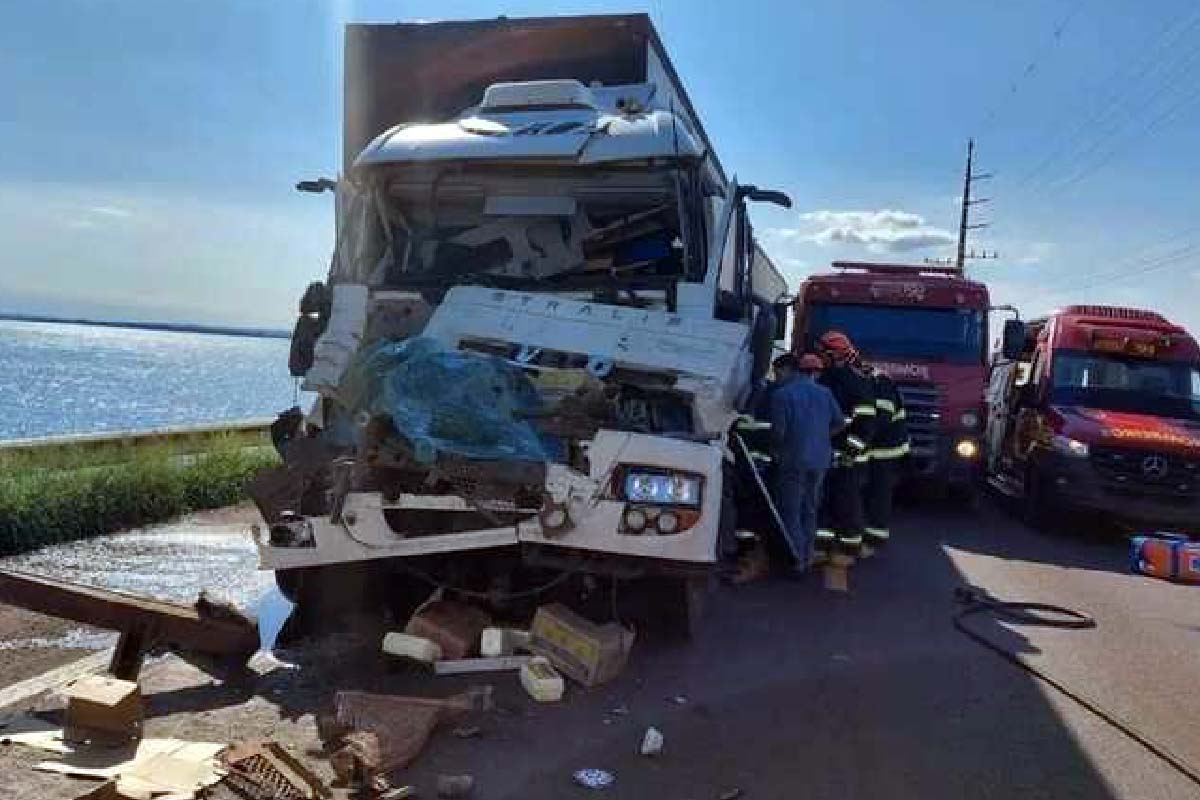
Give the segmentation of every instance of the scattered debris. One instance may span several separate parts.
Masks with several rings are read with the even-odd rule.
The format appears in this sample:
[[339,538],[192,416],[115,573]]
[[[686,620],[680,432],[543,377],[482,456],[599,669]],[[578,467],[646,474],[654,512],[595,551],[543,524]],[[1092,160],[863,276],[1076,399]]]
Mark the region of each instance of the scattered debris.
[[41,762],[34,765],[35,770],[76,777],[118,781],[110,791],[118,791],[117,797],[168,794],[189,797],[221,780],[222,773],[216,756],[226,748],[224,744],[167,739],[143,739],[135,745],[115,748],[89,744],[74,746],[61,740],[47,748],[62,753],[62,760]]
[[614,783],[616,777],[610,772],[606,770],[591,768],[577,770],[573,775],[574,781],[578,784],[586,788],[599,790],[600,789],[606,789]]
[[353,789],[363,789],[371,786],[380,773],[381,749],[378,737],[375,733],[368,731],[353,731],[342,737],[342,746],[330,756],[330,764],[340,783]]
[[185,605],[108,590],[11,570],[0,570],[0,602],[97,627],[122,632],[109,669],[115,677],[128,680],[136,678],[146,651],[159,645],[226,659],[239,665],[243,664],[258,650],[259,636],[256,623],[225,604],[216,603],[203,596],[194,605]]
[[534,657],[525,655],[511,655],[505,656],[436,661],[433,666],[435,673],[440,676],[493,671],[509,671],[521,669]]
[[488,657],[511,656],[519,650],[528,650],[531,638],[531,634],[527,631],[509,628],[489,627],[483,630],[481,635],[480,650],[482,656]]
[[835,562],[823,568],[824,584],[825,588],[830,591],[849,592],[849,580],[848,571],[845,566],[840,566]]
[[738,800],[744,796],[743,790],[735,787],[722,793],[718,798],[718,800]]
[[474,687],[466,693],[443,699],[384,695],[353,691],[340,691],[335,696],[336,722],[347,730],[372,732],[377,738],[379,750],[377,771],[386,773],[406,766],[412,762],[423,748],[436,725],[445,719],[459,716],[473,710],[490,710],[492,706],[492,689],[488,687]]
[[223,759],[228,769],[225,782],[240,794],[252,800],[317,800],[330,796],[330,791],[321,780],[298,759],[276,741],[245,741],[235,745],[226,752]]
[[441,775],[437,776],[436,788],[437,796],[441,798],[461,798],[469,796],[474,788],[475,780],[472,775],[462,774],[464,775]]
[[520,676],[521,684],[534,699],[539,702],[555,702],[561,700],[565,691],[565,684],[563,679],[545,657],[537,656],[521,667]]
[[560,604],[539,607],[532,623],[530,650],[547,658],[568,677],[586,686],[601,684],[617,676],[624,667],[634,640],[633,632],[615,623],[597,625]]
[[379,794],[378,800],[406,800],[417,796],[417,792],[414,786],[405,786],[401,787],[393,787]]
[[611,715],[618,716],[626,716],[630,713],[630,709],[626,705],[621,705],[614,708],[610,709],[607,713]]
[[67,686],[65,692],[67,702],[64,731],[64,738],[69,741],[90,741],[97,744],[117,746],[141,738],[144,713],[138,683],[98,675],[80,678]]
[[461,726],[454,729],[452,733],[456,738],[465,739],[476,738],[481,735],[481,728],[477,726]]
[[389,632],[384,636],[381,647],[383,653],[390,655],[410,659],[431,665],[442,658],[442,648],[438,643],[429,639],[407,633]]
[[685,695],[676,695],[669,699],[674,704],[679,706],[683,706],[688,704],[689,700]]
[[652,726],[646,729],[640,749],[641,755],[654,757],[661,754],[664,744],[664,735],[656,728]]
[[431,640],[441,647],[443,658],[454,660],[464,658],[472,652],[479,641],[482,632],[491,622],[490,616],[483,610],[460,602],[436,599],[425,604],[412,615],[405,629],[406,633]]

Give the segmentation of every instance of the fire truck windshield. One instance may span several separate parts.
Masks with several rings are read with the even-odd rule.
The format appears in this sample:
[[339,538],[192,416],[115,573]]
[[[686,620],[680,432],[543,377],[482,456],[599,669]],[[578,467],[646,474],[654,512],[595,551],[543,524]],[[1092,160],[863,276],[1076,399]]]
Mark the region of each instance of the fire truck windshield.
[[1200,369],[1188,363],[1157,361],[1086,352],[1067,351],[1055,354],[1052,372],[1052,403],[1176,418],[1200,419]]
[[953,309],[846,304],[817,304],[809,308],[807,331],[809,343],[830,329],[845,332],[863,353],[871,357],[900,357],[960,363],[981,363],[984,357],[984,314],[976,309]]

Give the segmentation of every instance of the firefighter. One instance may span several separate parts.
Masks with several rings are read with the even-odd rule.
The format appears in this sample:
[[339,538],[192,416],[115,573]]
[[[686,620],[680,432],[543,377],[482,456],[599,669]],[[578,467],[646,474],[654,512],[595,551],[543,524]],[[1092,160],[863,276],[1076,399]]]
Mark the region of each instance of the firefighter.
[[865,525],[862,497],[869,446],[872,440],[877,412],[871,379],[856,366],[857,352],[849,338],[842,332],[830,331],[819,337],[818,351],[825,364],[820,381],[830,389],[845,415],[846,427],[833,438],[833,461],[825,482],[826,490],[823,506],[823,523],[817,532],[817,547],[827,550],[835,549],[853,558],[860,555]]
[[901,459],[909,453],[909,445],[903,400],[895,384],[887,374],[879,370],[872,370],[871,374],[877,411],[874,434],[868,454],[864,494],[865,521],[863,555],[869,555],[890,540],[890,523],[894,491],[898,476]]

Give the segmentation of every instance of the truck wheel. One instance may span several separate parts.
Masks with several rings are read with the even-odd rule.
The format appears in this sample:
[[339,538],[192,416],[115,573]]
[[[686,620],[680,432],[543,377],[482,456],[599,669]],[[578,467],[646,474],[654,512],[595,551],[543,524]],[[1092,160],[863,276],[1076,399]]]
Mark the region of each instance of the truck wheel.
[[696,638],[699,634],[709,607],[709,600],[712,593],[712,583],[711,576],[705,576],[681,579],[677,579],[675,590],[677,598],[677,631],[687,639]]

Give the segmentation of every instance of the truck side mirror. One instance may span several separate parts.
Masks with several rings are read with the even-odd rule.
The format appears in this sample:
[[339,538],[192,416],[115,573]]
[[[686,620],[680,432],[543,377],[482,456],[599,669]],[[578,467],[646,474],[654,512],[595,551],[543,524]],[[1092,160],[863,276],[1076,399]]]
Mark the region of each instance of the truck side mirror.
[[784,192],[777,190],[762,189],[756,186],[750,185],[744,185],[739,187],[739,194],[743,197],[755,202],[767,202],[789,209],[792,207],[792,202],[789,196]]
[[1021,320],[1010,319],[1005,321],[1002,336],[1001,352],[1004,358],[1011,360],[1015,360],[1019,358],[1025,346],[1026,336],[1026,326]]

